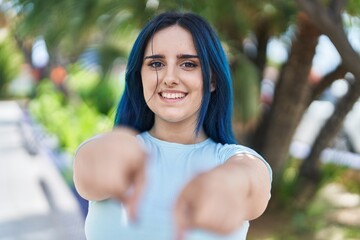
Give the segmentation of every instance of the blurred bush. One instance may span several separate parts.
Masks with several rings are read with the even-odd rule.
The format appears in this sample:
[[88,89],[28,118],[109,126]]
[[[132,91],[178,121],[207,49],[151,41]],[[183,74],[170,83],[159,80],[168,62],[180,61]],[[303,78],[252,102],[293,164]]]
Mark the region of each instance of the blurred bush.
[[80,143],[86,139],[94,135],[111,129],[113,125],[113,115],[115,111],[115,107],[122,91],[121,84],[113,79],[101,79],[99,74],[93,71],[84,70],[75,65],[70,68],[68,79],[66,81],[67,95],[57,86],[47,79],[42,80],[38,86],[36,92],[36,97],[30,101],[29,106],[30,113],[52,134],[56,135],[59,140],[59,147],[68,153],[73,154]]
[[3,98],[8,97],[7,89],[8,85],[12,79],[16,77],[19,72],[23,62],[23,57],[12,38],[10,32],[5,28],[0,28],[0,99]]
[[123,85],[116,81],[116,75],[115,77],[109,74],[105,75],[100,75],[94,70],[87,70],[81,69],[78,65],[74,64],[70,69],[70,76],[68,80],[67,85],[70,91],[78,95],[81,99],[83,101],[92,106],[100,113],[106,115],[112,110],[119,99],[121,93],[123,89]]
[[36,96],[30,101],[28,106],[30,113],[35,120],[41,124],[50,136],[55,136],[58,143],[55,150],[58,156],[56,161],[60,171],[69,186],[73,186],[72,174],[72,162],[74,153],[81,142],[97,134],[108,131],[112,128],[116,103],[120,97],[122,86],[113,79],[101,79],[100,75],[93,71],[89,71],[82,69],[77,66],[71,66],[68,77],[65,83],[67,85],[61,87],[55,84],[49,79],[43,79],[36,88]]

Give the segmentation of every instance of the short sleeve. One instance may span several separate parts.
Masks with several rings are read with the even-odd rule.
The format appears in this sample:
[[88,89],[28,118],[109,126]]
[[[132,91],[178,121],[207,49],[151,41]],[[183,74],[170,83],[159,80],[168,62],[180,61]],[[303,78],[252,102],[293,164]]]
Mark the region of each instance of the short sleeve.
[[77,154],[82,147],[86,144],[102,136],[104,134],[99,134],[97,135],[96,135],[86,140],[81,143],[80,144],[77,148],[74,155],[76,158]]
[[272,170],[270,166],[267,162],[262,156],[252,149],[248,147],[242,145],[232,144],[224,144],[226,145],[218,144],[220,145],[218,150],[219,158],[222,164],[228,160],[228,159],[237,154],[249,154],[254,156],[262,161],[266,166],[269,172],[271,182],[272,180]]

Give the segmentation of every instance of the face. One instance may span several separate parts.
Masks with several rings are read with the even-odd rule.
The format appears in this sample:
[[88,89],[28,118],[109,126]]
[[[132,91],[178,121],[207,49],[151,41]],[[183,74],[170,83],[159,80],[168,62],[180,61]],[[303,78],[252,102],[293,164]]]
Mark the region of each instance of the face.
[[141,73],[145,100],[150,109],[155,113],[155,124],[189,123],[195,126],[202,99],[203,83],[200,61],[195,48],[191,34],[180,26],[174,25],[158,31],[148,43],[144,53],[144,58]]

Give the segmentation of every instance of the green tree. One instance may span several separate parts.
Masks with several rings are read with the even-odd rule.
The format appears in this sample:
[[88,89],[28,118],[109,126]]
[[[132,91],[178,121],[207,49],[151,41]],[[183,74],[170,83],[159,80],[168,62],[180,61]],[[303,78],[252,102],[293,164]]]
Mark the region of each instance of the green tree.
[[[311,197],[316,192],[317,186],[321,179],[320,157],[321,151],[329,145],[341,128],[343,121],[348,113],[352,108],[354,104],[360,97],[360,71],[359,67],[360,61],[360,55],[352,47],[346,35],[342,19],[342,15],[346,5],[346,1],[330,1],[327,5],[317,1],[297,0],[299,6],[307,15],[315,26],[322,31],[322,33],[328,36],[340,54],[342,59],[342,64],[335,71],[344,73],[347,72],[352,73],[352,77],[346,78],[350,87],[346,95],[336,104],[334,113],[325,124],[317,137],[309,155],[302,164],[299,173],[300,185],[311,189],[304,192],[309,192]],[[359,11],[360,1],[351,1],[350,5]],[[304,182],[309,184],[303,184]]]

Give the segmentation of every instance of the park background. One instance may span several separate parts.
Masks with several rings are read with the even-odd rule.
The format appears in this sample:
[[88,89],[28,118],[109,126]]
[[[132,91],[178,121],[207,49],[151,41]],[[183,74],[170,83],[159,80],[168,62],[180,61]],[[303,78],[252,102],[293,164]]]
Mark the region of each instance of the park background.
[[[226,1],[184,0],[173,1],[167,0],[61,0],[0,0],[0,98],[4,103],[15,102],[21,111],[21,120],[27,123],[19,127],[26,139],[25,149],[32,156],[37,156],[45,148],[48,156],[77,200],[82,214],[86,214],[86,202],[81,200],[74,189],[72,178],[72,158],[78,145],[87,138],[112,129],[115,110],[123,89],[124,75],[128,53],[141,27],[153,16],[165,10],[194,11],[208,20],[216,29],[228,56],[232,71],[234,91],[234,128],[238,142],[253,148],[263,155],[272,167],[274,174],[272,196],[268,209],[262,217],[252,223],[248,239],[360,239],[360,17],[360,0],[298,0],[294,1],[280,0],[230,0]],[[0,219],[0,231],[6,224],[6,219]],[[9,161],[4,156],[0,150],[0,161]],[[2,139],[8,138],[3,131]]]

